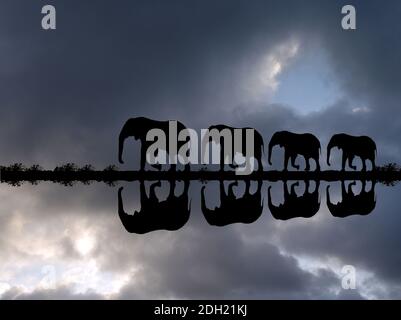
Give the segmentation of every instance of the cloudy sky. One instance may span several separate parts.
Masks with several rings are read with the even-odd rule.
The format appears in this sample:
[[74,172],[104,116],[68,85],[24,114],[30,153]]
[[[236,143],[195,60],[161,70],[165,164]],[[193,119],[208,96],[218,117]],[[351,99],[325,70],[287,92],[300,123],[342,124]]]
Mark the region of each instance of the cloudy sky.
[[[378,163],[401,162],[401,40],[401,3],[397,1],[351,1],[357,12],[357,30],[347,32],[341,28],[341,7],[350,1],[256,1],[132,1],[90,0],[74,1],[0,0],[0,165],[20,162],[52,168],[64,162],[90,163],[98,168],[117,163],[117,136],[128,117],[143,116],[162,120],[176,119],[193,128],[205,128],[213,124],[255,127],[268,141],[274,131],[310,132],[318,136],[324,147],[335,132],[372,136],[378,146]],[[4,299],[55,298],[137,299],[182,298],[209,298],[370,299],[401,298],[401,248],[399,187],[376,186],[377,206],[373,214],[342,219],[333,217],[327,209],[323,191],[321,210],[311,219],[275,220],[266,208],[258,221],[249,225],[236,224],[222,228],[209,226],[201,214],[199,202],[200,183],[191,184],[192,210],[189,222],[177,232],[158,231],[144,235],[127,233],[117,215],[117,188],[101,184],[65,186],[43,183],[36,186],[25,184],[19,188],[0,184],[0,297]],[[57,9],[57,30],[44,32],[41,27],[41,7],[50,2]],[[356,272],[356,290],[344,290],[341,286],[341,270],[344,265],[354,265]],[[137,206],[137,184],[122,184],[129,212]],[[120,169],[135,169],[135,143],[127,147],[127,162]],[[275,164],[282,155],[277,149]]]

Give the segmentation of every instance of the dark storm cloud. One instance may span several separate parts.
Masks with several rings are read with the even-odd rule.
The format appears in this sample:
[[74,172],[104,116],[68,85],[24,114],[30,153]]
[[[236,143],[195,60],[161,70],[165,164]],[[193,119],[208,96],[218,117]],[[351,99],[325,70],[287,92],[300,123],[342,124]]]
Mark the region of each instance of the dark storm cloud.
[[88,292],[84,294],[76,293],[72,292],[68,287],[61,287],[56,289],[39,289],[34,291],[30,293],[26,293],[20,288],[12,288],[5,293],[2,297],[2,299],[7,300],[69,300],[97,300],[105,298],[93,292]]
[[[182,236],[178,235],[174,247],[174,252],[168,251],[146,260],[148,264],[146,270],[133,277],[132,281],[122,289],[119,298],[129,299],[136,298],[189,298],[196,299],[215,298],[234,299],[244,297],[259,299],[273,298],[278,299],[312,298],[317,292],[307,291],[311,284],[320,285],[328,292],[328,288],[339,288],[339,280],[330,272],[323,270],[316,276],[304,271],[300,270],[295,259],[281,255],[277,248],[268,243],[248,243],[242,239],[238,233],[233,230],[209,230],[206,237],[204,232],[197,229]],[[336,296],[328,294],[332,299]]]
[[[3,73],[1,98],[3,118],[6,123],[2,125],[3,134],[11,139],[3,147],[5,161],[15,161],[22,157],[28,160],[66,159],[79,160],[91,158],[114,161],[115,138],[122,123],[130,116],[141,115],[162,118],[176,118],[192,122],[194,113],[207,121],[207,111],[237,104],[241,94],[238,90],[238,79],[242,77],[243,65],[250,65],[279,40],[286,38],[298,28],[297,19],[291,18],[286,6],[278,2],[256,1],[250,4],[240,1],[183,5],[183,1],[121,2],[98,1],[95,6],[91,0],[73,4],[58,0],[54,4],[58,9],[58,29],[54,32],[44,32],[40,27],[40,2],[26,2],[11,1],[4,4],[3,36],[5,40],[2,64],[5,70],[13,70]],[[307,9],[294,2],[297,15],[309,14]],[[213,115],[223,121],[226,116],[223,110]],[[16,25],[15,14],[24,22]]]
[[[373,136],[379,147],[379,162],[401,161],[399,138],[401,131],[401,113],[399,109],[401,86],[399,2],[357,1],[358,31],[345,33],[340,27],[340,8],[344,1],[204,1],[200,2],[168,1],[52,1],[57,9],[58,24],[55,33],[40,30],[40,9],[44,1],[1,1],[0,104],[1,162],[40,162],[49,168],[65,161],[90,162],[100,167],[116,161],[116,137],[123,122],[130,116],[146,116],[159,119],[179,119],[189,126],[202,127],[218,122],[255,127],[264,134],[266,144],[276,130],[307,131],[315,133],[325,145],[332,134],[340,131]],[[70,214],[83,215],[93,220],[93,227],[98,228],[102,244],[96,247],[93,254],[105,270],[123,272],[138,264],[142,271],[131,279],[118,296],[122,298],[186,297],[327,298],[360,298],[358,293],[329,294],[327,288],[338,288],[340,282],[330,270],[320,270],[317,276],[301,270],[295,258],[281,255],[278,249],[294,254],[307,254],[317,257],[331,255],[371,271],[391,289],[383,296],[398,297],[397,286],[401,281],[398,267],[401,257],[394,248],[399,248],[397,189],[381,194],[374,218],[324,221],[318,226],[288,222],[288,228],[280,230],[271,218],[248,229],[210,231],[201,220],[199,210],[193,210],[189,230],[166,236],[158,234],[140,237],[125,233],[116,216],[106,217],[104,212],[115,212],[115,189],[81,186],[76,189],[49,186],[36,191],[40,201],[32,215],[40,221],[48,221],[49,230],[58,222],[48,217],[69,207]],[[300,116],[288,106],[248,102],[238,84],[248,70],[254,70],[256,61],[277,44],[295,36],[306,46],[313,44],[325,52],[345,95],[322,111]],[[71,290],[63,287],[53,291],[36,290],[32,295],[24,295],[16,288],[10,289],[2,298],[71,297]],[[63,256],[75,260],[79,255],[68,237],[60,242]],[[266,238],[264,242],[248,244],[241,237],[254,233]],[[354,113],[355,100],[371,111]],[[270,243],[273,233],[281,240],[279,249]],[[30,195],[35,191],[26,187],[14,191]]]

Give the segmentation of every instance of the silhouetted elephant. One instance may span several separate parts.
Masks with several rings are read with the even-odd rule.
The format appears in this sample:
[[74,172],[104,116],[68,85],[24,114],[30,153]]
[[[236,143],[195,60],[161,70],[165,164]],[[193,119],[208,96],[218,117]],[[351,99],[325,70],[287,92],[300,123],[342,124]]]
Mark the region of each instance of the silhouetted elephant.
[[207,208],[204,191],[206,187],[202,187],[201,198],[201,208],[205,218],[210,225],[218,226],[220,227],[235,223],[240,223],[249,224],[254,222],[261,216],[263,209],[263,203],[261,193],[262,181],[258,181],[258,187],[254,194],[250,194],[250,181],[246,181],[246,186],[244,194],[242,197],[238,198],[234,195],[233,187],[238,185],[238,182],[233,182],[228,187],[227,195],[224,188],[224,182],[220,180],[220,206],[212,210]]
[[304,157],[306,164],[305,170],[308,171],[310,170],[310,165],[309,160],[312,159],[316,162],[316,170],[320,171],[319,156],[321,147],[318,139],[313,135],[308,133],[302,134],[297,134],[286,131],[275,132],[269,144],[268,157],[269,164],[272,165],[271,156],[273,147],[277,145],[284,148],[284,170],[288,170],[288,163],[290,159],[293,167],[298,170],[299,166],[295,162],[297,156],[300,155]]
[[342,171],[344,171],[347,159],[351,169],[356,170],[356,166],[352,164],[354,157],[357,156],[361,158],[363,166],[362,170],[366,172],[366,160],[370,160],[372,164],[372,170],[376,169],[375,168],[376,144],[370,137],[366,136],[353,136],[346,134],[342,133],[340,134],[335,134],[331,139],[328,145],[327,150],[327,164],[330,165],[330,153],[332,148],[336,147],[342,150]]
[[[218,130],[220,133],[224,130],[228,130],[231,134],[231,142],[232,158],[228,160],[231,162],[230,167],[232,168],[236,168],[236,165],[234,165],[234,153],[235,149],[234,130],[241,130],[242,141],[240,145],[242,154],[245,156],[247,146],[246,139],[246,130],[252,129],[254,133],[254,152],[253,156],[258,164],[258,171],[263,171],[262,155],[264,148],[264,143],[263,138],[260,133],[256,130],[252,128],[237,128],[231,127],[224,125],[213,125],[208,128],[209,132],[210,132],[214,129]],[[220,151],[220,170],[223,171],[224,169],[224,139],[220,138],[220,141],[213,141],[221,146]],[[203,150],[205,150],[205,145],[210,141],[202,141],[203,145]],[[221,142],[223,139],[223,143]]]
[[316,182],[315,190],[310,193],[309,190],[309,182],[308,179],[305,183],[305,191],[303,195],[298,197],[295,191],[295,186],[299,186],[299,182],[294,183],[291,187],[291,192],[288,191],[288,186],[285,181],[283,186],[284,192],[284,203],[277,206],[273,205],[271,198],[271,186],[269,186],[268,191],[268,206],[271,213],[274,218],[278,220],[287,220],[298,217],[309,218],[315,215],[318,211],[320,207],[319,190],[319,182]]
[[[123,164],[123,152],[125,139],[133,136],[136,140],[140,140],[141,144],[140,157],[140,170],[144,170],[145,166],[146,156],[146,152],[151,145],[154,144],[154,141],[146,141],[146,137],[148,133],[151,129],[161,129],[165,134],[166,139],[166,143],[168,146],[169,138],[169,121],[159,121],[150,119],[143,117],[139,117],[135,118],[131,118],[127,120],[122,129],[119,136],[119,149],[118,154],[119,162]],[[187,128],[183,124],[177,121],[177,131],[178,133],[182,130]],[[181,146],[185,144],[187,141],[182,142],[177,140],[177,150],[179,150]],[[161,168],[161,164],[153,164],[152,167],[159,169]],[[171,170],[175,170],[177,165],[173,164],[170,167]],[[189,168],[189,164],[186,167],[187,171]],[[168,152],[168,150],[164,150]]]
[[190,213],[190,204],[188,198],[189,180],[185,181],[184,192],[179,196],[175,196],[174,192],[175,188],[175,181],[170,181],[170,191],[167,199],[163,201],[159,201],[155,193],[155,188],[161,186],[160,181],[151,185],[150,187],[149,198],[146,193],[144,181],[140,181],[140,196],[141,208],[139,211],[135,211],[134,215],[127,214],[124,210],[123,206],[122,193],[123,188],[121,187],[118,192],[118,210],[121,221],[127,231],[131,233],[142,234],[158,230],[162,230],[175,231],[183,227],[189,219]]
[[372,182],[372,186],[370,191],[366,192],[366,183],[364,180],[362,183],[362,189],[360,194],[356,195],[353,193],[352,188],[356,183],[355,181],[349,184],[347,191],[343,180],[341,188],[342,192],[342,201],[335,205],[331,203],[329,192],[330,185],[326,189],[326,194],[327,206],[329,210],[333,216],[343,218],[352,215],[367,215],[373,211],[376,205],[375,190],[375,182]]

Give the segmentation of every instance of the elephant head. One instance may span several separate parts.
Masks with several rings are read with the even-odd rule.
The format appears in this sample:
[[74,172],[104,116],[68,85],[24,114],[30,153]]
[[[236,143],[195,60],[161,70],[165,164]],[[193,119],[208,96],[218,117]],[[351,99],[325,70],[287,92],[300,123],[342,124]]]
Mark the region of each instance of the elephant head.
[[280,147],[284,147],[288,138],[288,135],[286,131],[283,131],[274,133],[271,139],[268,146],[268,162],[271,166],[272,165],[271,156],[273,147],[279,145]]
[[361,158],[363,167],[362,170],[365,171],[366,169],[366,161],[370,160],[372,164],[372,170],[374,170],[375,166],[376,151],[377,151],[375,142],[369,137],[365,136],[352,136],[344,133],[340,133],[335,135],[331,138],[327,147],[327,164],[331,166],[330,161],[331,150],[335,147],[342,150],[342,170],[345,170],[346,161],[348,161],[350,168],[356,170],[356,166],[353,165],[353,159],[357,156]]
[[327,165],[331,166],[330,160],[330,158],[331,150],[335,147],[339,148],[338,147],[343,145],[343,137],[339,135],[334,135],[330,140],[328,145],[327,148]]
[[138,117],[136,118],[132,118],[128,119],[121,130],[119,135],[119,139],[118,158],[120,163],[122,164],[124,163],[123,158],[124,143],[127,138],[132,137],[136,140],[141,139],[146,135],[145,131],[148,126],[149,119],[142,117]]

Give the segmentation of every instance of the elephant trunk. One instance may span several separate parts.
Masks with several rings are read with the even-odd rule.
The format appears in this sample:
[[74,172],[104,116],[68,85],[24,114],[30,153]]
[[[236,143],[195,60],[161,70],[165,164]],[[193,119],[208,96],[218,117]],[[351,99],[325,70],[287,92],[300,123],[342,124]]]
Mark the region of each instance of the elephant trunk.
[[332,206],[332,203],[331,203],[329,191],[330,187],[328,185],[326,188],[326,198],[327,206],[330,207]]
[[331,166],[329,165],[331,165],[330,162],[330,156],[331,150],[333,147],[331,143],[330,142],[327,148],[327,165]]
[[202,212],[205,212],[209,210],[206,206],[205,193],[205,187],[203,186],[201,190],[201,208]]
[[133,216],[126,213],[124,210],[122,195],[123,187],[120,187],[118,191],[118,212],[121,222],[125,228],[128,232],[133,233],[136,231],[131,227],[133,226],[131,222]]
[[135,128],[131,119],[127,121],[123,127],[119,135],[119,143],[118,158],[120,163],[122,164],[124,163],[123,158],[124,143],[127,138],[135,135],[134,134],[133,130]]
[[281,140],[281,134],[278,132],[276,132],[272,137],[269,143],[268,148],[268,161],[271,166],[272,164],[271,158],[272,152],[273,147],[280,144]]
[[272,150],[275,145],[277,145],[272,141],[274,140],[270,141],[269,145],[268,146],[268,162],[271,166],[272,164],[271,157],[272,153]]
[[271,191],[271,186],[269,186],[268,191],[268,206],[270,210],[271,212],[275,207],[272,202]]
[[205,187],[202,187],[201,192],[201,209],[204,216],[207,222],[211,225],[216,225],[215,216],[215,215],[212,210],[208,209],[206,205],[205,194]]
[[122,157],[123,153],[124,145],[125,138],[120,135],[119,140],[118,158],[118,159],[121,164],[125,163],[124,162]]

